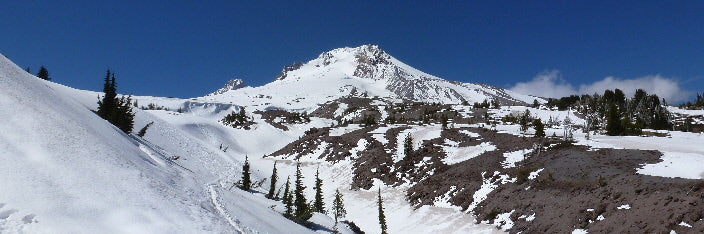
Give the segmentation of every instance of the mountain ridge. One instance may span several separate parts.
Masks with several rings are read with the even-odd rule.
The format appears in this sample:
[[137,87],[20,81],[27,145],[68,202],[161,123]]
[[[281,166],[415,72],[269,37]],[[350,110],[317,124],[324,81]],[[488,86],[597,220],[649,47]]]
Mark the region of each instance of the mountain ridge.
[[[504,105],[527,105],[534,101],[545,102],[543,98],[520,94],[501,88],[485,84],[451,81],[423,72],[408,65],[395,58],[376,45],[369,44],[356,47],[347,47],[334,49],[320,54],[315,58],[305,63],[299,62],[284,67],[281,73],[275,77],[274,81],[259,87],[253,87],[253,91],[265,96],[271,96],[275,93],[289,96],[293,99],[309,97],[314,95],[337,98],[352,95],[363,95],[378,96],[392,100],[403,100],[460,104],[495,100]],[[228,89],[230,82],[225,87],[208,96],[218,96],[227,101],[228,97],[241,96],[242,93],[253,94],[241,89]],[[340,92],[328,92],[336,89]],[[331,101],[328,97],[325,101]]]

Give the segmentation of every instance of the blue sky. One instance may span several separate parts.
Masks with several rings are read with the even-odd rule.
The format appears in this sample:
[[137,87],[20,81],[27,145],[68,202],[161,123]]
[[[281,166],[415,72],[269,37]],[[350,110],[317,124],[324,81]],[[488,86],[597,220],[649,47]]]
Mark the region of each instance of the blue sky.
[[40,65],[45,65],[56,82],[82,89],[101,90],[104,71],[108,66],[118,74],[118,92],[140,95],[187,97],[202,96],[220,87],[230,78],[242,78],[250,85],[257,86],[272,81],[285,65],[314,58],[320,53],[339,47],[377,44],[393,56],[423,71],[450,80],[485,83],[514,89],[520,81],[531,90],[545,80],[548,89],[570,87],[572,92],[582,92],[608,77],[620,81],[649,82],[655,76],[674,83],[676,93],[704,91],[704,5],[702,1],[622,1],[607,3],[567,1],[452,1],[300,1],[168,1],[4,1],[0,18],[0,52],[22,67],[30,66],[34,73]]

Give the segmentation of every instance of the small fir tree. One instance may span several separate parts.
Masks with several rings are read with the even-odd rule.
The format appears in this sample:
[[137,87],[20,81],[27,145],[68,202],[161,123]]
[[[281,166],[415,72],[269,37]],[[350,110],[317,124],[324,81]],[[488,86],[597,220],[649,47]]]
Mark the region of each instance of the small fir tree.
[[144,137],[149,127],[155,123],[153,121],[151,122],[146,125],[141,129],[140,130],[137,135],[140,137]]
[[117,96],[116,92],[115,87],[110,84],[114,84],[114,82],[111,83],[111,74],[110,70],[107,70],[107,73],[104,79],[104,86],[103,91],[104,95],[101,101],[98,102],[97,114],[104,119],[109,120],[112,118],[112,113],[115,109]]
[[340,189],[336,189],[335,197],[333,201],[333,206],[332,210],[335,220],[334,230],[337,232],[337,223],[338,223],[340,219],[344,218],[346,215],[346,210],[344,206],[344,202],[343,197],[339,190]]
[[380,189],[379,187],[378,194],[378,208],[379,212],[378,214],[379,222],[381,229],[381,233],[383,234],[387,234],[387,228],[386,219],[384,213],[383,206],[383,202],[380,191]]
[[541,120],[542,119],[536,118],[533,122],[533,123],[535,130],[535,137],[544,137],[545,135],[544,126]]
[[319,177],[319,172],[320,171],[316,170],[315,187],[315,199],[313,205],[313,210],[314,212],[325,213],[325,210],[323,198],[322,184],[323,182]]
[[43,66],[41,66],[36,76],[39,78],[46,80],[51,80],[50,76],[49,78],[49,73],[47,69]]
[[410,133],[408,133],[404,141],[404,151],[405,157],[403,158],[409,158],[413,151],[413,139]]
[[276,198],[275,193],[276,187],[276,183],[278,178],[277,173],[276,162],[275,162],[273,167],[270,185],[269,191],[266,197],[270,199],[274,199]]
[[623,127],[621,126],[621,122],[620,113],[619,113],[616,105],[612,103],[612,104],[609,105],[609,110],[607,116],[607,123],[606,127],[607,135],[616,136],[621,135],[623,131]]
[[117,102],[117,107],[116,114],[114,117],[114,125],[116,126],[124,132],[128,134],[132,132],[134,125],[134,114],[132,111],[131,96],[126,97],[122,96]]
[[442,128],[443,130],[447,130],[448,128],[448,117],[444,115],[441,115],[441,122]]
[[283,197],[283,201],[285,205],[285,209],[284,216],[287,218],[291,219],[293,214],[293,205],[292,196],[290,192],[290,177],[287,177],[287,183],[286,181]]
[[294,197],[294,201],[295,211],[293,215],[293,221],[302,224],[312,217],[312,211],[310,206],[305,197],[304,189],[307,187],[303,185],[303,176],[300,169],[300,163],[297,163],[296,178],[295,182]]
[[243,166],[242,173],[242,178],[241,189],[247,191],[251,189],[251,184],[250,171],[250,166],[248,160],[248,156],[246,156],[245,162]]
[[30,67],[26,67],[25,72],[26,70],[26,72],[31,74],[31,72]]

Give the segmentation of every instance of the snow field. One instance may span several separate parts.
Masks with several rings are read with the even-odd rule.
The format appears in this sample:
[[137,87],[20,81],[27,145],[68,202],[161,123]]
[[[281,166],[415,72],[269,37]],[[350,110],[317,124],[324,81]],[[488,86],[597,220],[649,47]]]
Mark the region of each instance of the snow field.
[[496,146],[488,142],[483,142],[477,146],[459,147],[447,146],[443,146],[443,151],[446,151],[447,156],[441,160],[446,164],[450,165],[462,162],[471,159],[480,155],[486,152],[496,150]]
[[396,153],[392,161],[397,162],[401,160],[405,157],[404,146],[404,142],[409,133],[412,137],[413,149],[415,150],[419,149],[423,141],[438,138],[441,136],[442,129],[440,125],[432,124],[434,125],[418,126],[413,126],[412,128],[404,130],[399,133],[397,137],[396,148]]

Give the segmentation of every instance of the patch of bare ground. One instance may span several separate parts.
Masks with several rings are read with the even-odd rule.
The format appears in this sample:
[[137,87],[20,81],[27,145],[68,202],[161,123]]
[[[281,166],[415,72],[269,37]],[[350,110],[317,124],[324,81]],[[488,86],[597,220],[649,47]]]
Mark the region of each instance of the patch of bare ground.
[[[502,185],[483,202],[476,210],[480,220],[485,219],[493,212],[503,213],[515,210],[511,217],[515,224],[510,232],[535,233],[564,233],[579,228],[599,233],[664,233],[674,230],[680,233],[702,233],[704,224],[701,220],[704,207],[701,201],[704,196],[704,185],[701,181],[675,178],[665,178],[636,174],[635,168],[645,163],[654,163],[659,161],[660,153],[656,151],[605,149],[590,151],[585,146],[566,146],[545,152],[539,157],[530,158],[524,166],[514,171],[519,171],[526,168],[544,168],[539,177],[521,184],[513,183]],[[529,216],[535,214],[533,222],[517,218],[523,215]],[[682,221],[694,227],[691,228],[679,225]]]
[[[453,204],[459,206],[466,210],[473,201],[473,194],[481,187],[482,181],[482,173],[487,171],[490,175],[495,171],[503,171],[501,164],[505,159],[502,153],[526,149],[530,149],[539,140],[532,138],[525,138],[503,133],[499,133],[485,129],[471,128],[464,128],[462,129],[480,134],[481,141],[492,142],[498,149],[486,152],[476,157],[466,161],[451,165],[445,165],[438,168],[433,175],[429,175],[408,190],[407,197],[409,201],[418,206],[425,205],[432,205],[435,198],[445,194],[454,186],[457,192],[449,201]],[[481,143],[479,140],[474,140],[475,144]],[[448,135],[458,135],[456,134],[450,134],[448,130]],[[471,138],[467,138],[472,142]]]

